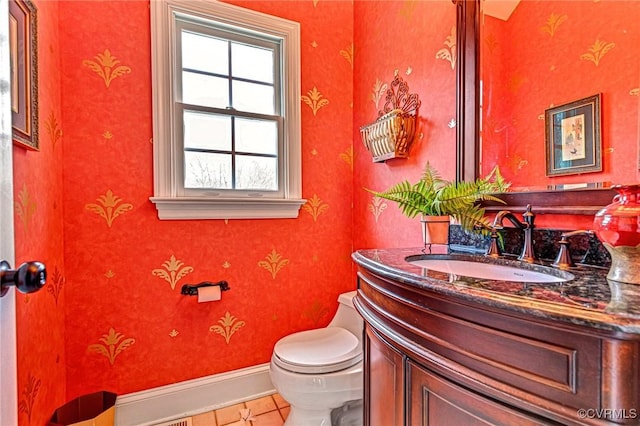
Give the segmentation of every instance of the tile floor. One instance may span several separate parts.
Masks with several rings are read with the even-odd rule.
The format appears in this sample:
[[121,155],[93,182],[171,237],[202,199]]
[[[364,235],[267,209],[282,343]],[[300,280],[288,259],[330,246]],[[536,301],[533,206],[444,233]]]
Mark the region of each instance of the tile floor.
[[193,416],[192,421],[192,426],[282,426],[289,412],[289,403],[284,400],[278,393],[253,400],[252,400]]

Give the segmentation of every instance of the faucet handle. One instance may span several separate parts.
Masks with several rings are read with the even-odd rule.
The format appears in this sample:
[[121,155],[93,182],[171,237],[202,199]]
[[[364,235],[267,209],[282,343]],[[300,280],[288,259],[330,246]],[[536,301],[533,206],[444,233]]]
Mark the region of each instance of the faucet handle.
[[523,214],[523,221],[530,227],[528,228],[533,228],[534,225],[535,215],[532,211],[532,207],[531,204],[527,204],[525,212]]
[[567,269],[575,266],[575,263],[573,262],[570,250],[570,243],[567,238],[577,235],[591,235],[595,233],[590,230],[577,230],[575,231],[566,232],[561,234],[561,239],[558,243],[560,246],[558,254],[552,265],[560,269]]
[[497,231],[503,229],[503,226],[494,224],[489,225],[482,223],[478,223],[473,227],[477,230],[489,230],[490,244],[485,252],[485,256],[494,258],[498,258],[502,256],[502,253],[498,243],[499,236]]
[[490,243],[485,253],[485,257],[486,256],[494,258],[498,258],[502,256],[502,253],[498,243],[498,236],[497,229],[501,229],[502,227],[496,228],[498,227],[492,227],[490,231]]

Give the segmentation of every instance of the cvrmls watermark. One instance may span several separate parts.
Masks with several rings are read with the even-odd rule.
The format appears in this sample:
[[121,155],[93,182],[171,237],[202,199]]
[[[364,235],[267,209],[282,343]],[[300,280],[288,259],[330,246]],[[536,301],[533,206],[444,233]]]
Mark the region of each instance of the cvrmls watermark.
[[596,419],[615,420],[634,419],[638,418],[638,413],[637,409],[612,409],[606,408],[594,409],[591,408],[587,409],[578,409],[577,412],[578,417],[584,419]]

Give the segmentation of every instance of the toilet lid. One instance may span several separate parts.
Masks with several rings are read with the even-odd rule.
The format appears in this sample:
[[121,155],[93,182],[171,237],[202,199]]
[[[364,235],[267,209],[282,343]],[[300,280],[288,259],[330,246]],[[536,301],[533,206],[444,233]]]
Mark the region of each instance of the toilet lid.
[[338,327],[329,327],[295,333],[280,339],[274,347],[274,362],[282,368],[293,372],[310,373],[325,373],[338,371],[356,365],[362,358],[362,348],[359,340],[351,333],[345,329]]

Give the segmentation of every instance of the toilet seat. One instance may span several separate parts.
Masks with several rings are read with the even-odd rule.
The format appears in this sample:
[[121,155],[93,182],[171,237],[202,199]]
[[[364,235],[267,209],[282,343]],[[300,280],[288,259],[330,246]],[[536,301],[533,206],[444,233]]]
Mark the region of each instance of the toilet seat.
[[328,327],[295,333],[280,339],[275,345],[272,359],[276,365],[288,371],[311,374],[328,373],[339,371],[351,367],[362,360],[363,354],[360,341],[351,332],[339,327]]

